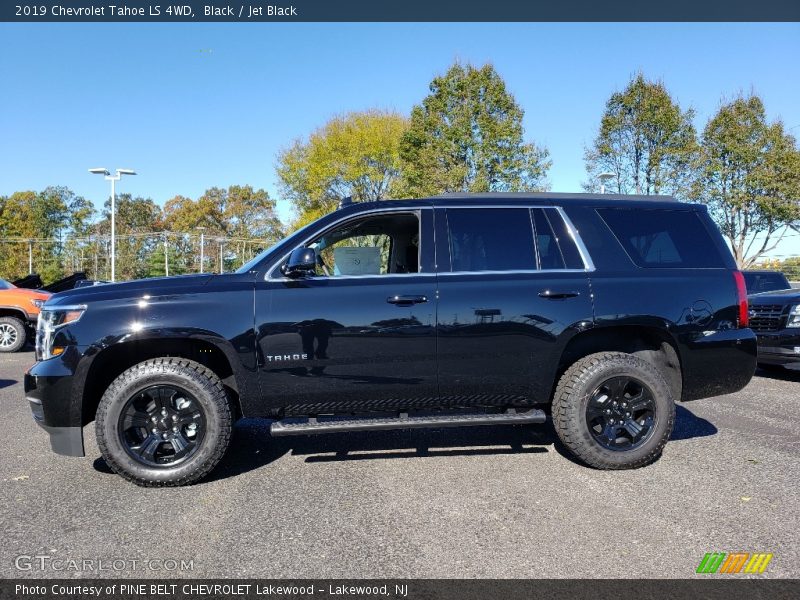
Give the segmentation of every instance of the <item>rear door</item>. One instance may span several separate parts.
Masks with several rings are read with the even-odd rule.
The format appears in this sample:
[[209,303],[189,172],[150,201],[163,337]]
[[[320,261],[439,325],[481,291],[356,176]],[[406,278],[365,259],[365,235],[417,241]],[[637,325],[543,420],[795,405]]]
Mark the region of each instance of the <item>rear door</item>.
[[487,406],[547,402],[562,350],[570,337],[592,323],[592,304],[588,276],[590,260],[576,242],[563,213],[558,209],[515,205],[504,207],[455,206],[439,208],[436,214],[439,293],[437,330],[439,387],[441,395],[451,404]]

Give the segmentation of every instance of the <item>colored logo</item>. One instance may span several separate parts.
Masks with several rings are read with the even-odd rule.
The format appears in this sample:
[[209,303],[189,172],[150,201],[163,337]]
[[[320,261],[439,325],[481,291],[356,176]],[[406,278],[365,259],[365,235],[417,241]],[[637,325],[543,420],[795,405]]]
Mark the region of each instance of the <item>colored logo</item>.
[[712,553],[706,553],[702,560],[697,568],[696,573],[707,574],[713,574],[717,573],[732,574],[742,573],[755,574],[763,573],[773,557],[773,553],[734,553],[714,552]]

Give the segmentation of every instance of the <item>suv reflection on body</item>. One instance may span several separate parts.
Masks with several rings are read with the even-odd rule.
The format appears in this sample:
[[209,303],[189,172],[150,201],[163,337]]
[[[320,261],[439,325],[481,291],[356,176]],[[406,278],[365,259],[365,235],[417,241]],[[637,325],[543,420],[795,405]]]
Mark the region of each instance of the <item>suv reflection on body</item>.
[[143,280],[78,289],[56,295],[45,306],[37,333],[37,363],[26,373],[25,388],[35,419],[49,434],[54,452],[70,455],[84,454],[82,427],[94,420],[99,446],[106,463],[120,475],[140,485],[159,486],[189,484],[210,472],[226,452],[234,422],[241,417],[268,417],[272,436],[400,428],[543,423],[548,409],[562,443],[583,463],[601,469],[636,468],[658,459],[674,427],[675,403],[737,391],[748,383],[756,366],[756,337],[747,327],[748,311],[743,278],[704,207],[661,197],[566,194],[484,194],[346,205],[291,235],[234,273]]

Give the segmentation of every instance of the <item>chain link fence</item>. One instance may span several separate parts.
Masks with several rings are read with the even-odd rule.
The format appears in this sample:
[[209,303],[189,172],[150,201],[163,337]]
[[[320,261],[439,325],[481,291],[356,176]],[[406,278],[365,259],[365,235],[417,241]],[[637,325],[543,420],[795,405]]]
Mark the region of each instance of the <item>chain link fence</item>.
[[[276,242],[277,238],[257,238],[224,236],[211,233],[162,231],[152,232],[121,233],[116,235],[116,280],[126,280],[158,276],[205,272],[230,272],[236,270],[263,250]],[[106,280],[111,279],[110,236],[95,235],[60,239],[54,238],[0,238],[0,278],[13,281],[30,273],[39,273],[46,284],[76,272],[85,272],[89,279]],[[761,260],[752,268],[781,271],[800,288],[800,254]]]
[[[116,279],[120,281],[148,277],[204,272],[228,272],[236,270],[278,239],[223,236],[197,233],[164,232],[124,233],[116,234]],[[46,284],[76,272],[85,272],[89,279],[106,280],[111,279],[111,247],[110,236],[98,236],[59,239],[47,238],[0,238],[0,279],[15,280],[31,273],[39,273]]]

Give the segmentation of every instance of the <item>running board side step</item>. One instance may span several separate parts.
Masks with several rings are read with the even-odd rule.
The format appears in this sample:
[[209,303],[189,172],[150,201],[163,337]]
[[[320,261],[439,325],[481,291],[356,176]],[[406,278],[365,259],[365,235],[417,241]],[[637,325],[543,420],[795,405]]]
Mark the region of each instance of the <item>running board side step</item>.
[[271,436],[306,435],[324,433],[335,433],[353,431],[369,431],[399,429],[502,425],[514,425],[536,423],[545,423],[546,414],[540,409],[532,409],[525,412],[510,412],[495,414],[484,414],[425,416],[410,416],[404,413],[397,417],[367,418],[335,419],[320,421],[312,417],[305,422],[291,423],[273,422],[270,427]]

